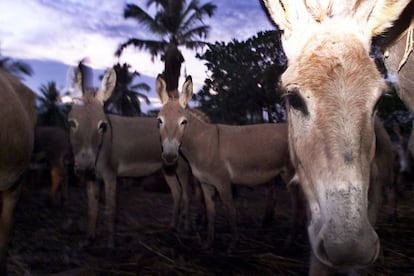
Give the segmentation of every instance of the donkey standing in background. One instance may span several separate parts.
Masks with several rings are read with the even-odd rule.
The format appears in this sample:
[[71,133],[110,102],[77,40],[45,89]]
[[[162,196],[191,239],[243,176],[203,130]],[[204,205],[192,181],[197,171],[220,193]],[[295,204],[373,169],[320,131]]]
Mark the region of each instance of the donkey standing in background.
[[[390,81],[395,86],[397,93],[412,114],[414,111],[414,14],[412,11],[414,8],[414,1],[410,3],[411,9],[411,25],[406,29],[401,37],[399,37],[397,41],[388,48],[384,49],[385,53],[385,59],[384,59],[387,71],[386,76],[388,81]],[[412,156],[414,156],[414,131],[412,131],[408,144],[408,148]],[[386,42],[381,41],[381,37],[379,43],[382,48],[387,46]],[[400,139],[401,135],[399,135]]]
[[42,126],[35,127],[35,135],[33,160],[32,163],[43,162],[47,162],[49,167],[48,167],[51,185],[49,192],[51,203],[55,206],[58,204],[63,204],[65,199],[68,180],[68,168],[67,163],[71,153],[69,135],[66,130],[60,127]]
[[[80,104],[74,104],[68,116],[68,120],[70,127],[70,137],[75,163],[75,171],[103,180],[105,189],[105,206],[106,224],[109,231],[108,245],[112,247],[114,242],[117,176],[140,177],[149,175],[163,169],[165,179],[171,190],[174,202],[173,217],[171,226],[177,228],[179,221],[179,212],[183,198],[180,183],[183,188],[188,184],[190,173],[190,168],[184,160],[180,159],[176,168],[172,173],[168,173],[163,167],[161,156],[161,148],[156,118],[142,117],[128,117],[106,114],[104,112],[103,103],[111,94],[115,86],[116,76],[114,70],[109,70],[104,77],[101,88],[95,96],[89,93],[85,93]],[[100,187],[98,181],[87,181],[88,209],[88,235],[91,240],[95,238],[98,209],[98,203]],[[185,223],[188,224],[188,202],[183,202],[184,206]]]
[[179,99],[169,98],[165,82],[159,75],[156,85],[157,92],[163,105],[158,115],[159,131],[161,137],[163,161],[169,164],[174,164],[179,159],[180,151],[190,164],[193,174],[201,183],[206,206],[208,225],[208,236],[205,246],[210,247],[214,239],[215,208],[214,197],[216,189],[229,214],[230,223],[233,233],[233,237],[229,249],[234,246],[238,238],[236,215],[236,211],[233,201],[231,190],[231,184],[244,185],[252,187],[270,182],[276,176],[281,173],[287,184],[293,175],[293,169],[290,162],[287,139],[287,124],[262,124],[243,126],[235,126],[207,123],[190,109],[185,109],[193,93],[192,77],[188,77],[183,85],[182,94]]
[[0,275],[7,275],[7,265],[6,258],[8,245],[12,228],[14,212],[21,186],[20,179],[24,171],[28,168],[32,154],[34,139],[34,129],[36,118],[34,93],[17,79],[0,69],[0,100],[1,106],[0,110],[1,124],[0,142],[1,146],[0,151],[0,195],[1,205],[0,228]]
[[318,275],[329,272],[329,269],[351,272],[374,263],[380,251],[380,242],[369,218],[377,211],[374,202],[375,195],[381,194],[382,186],[371,180],[374,176],[373,161],[376,148],[375,112],[377,102],[385,90],[385,83],[370,55],[371,39],[385,31],[400,15],[410,0],[351,0],[347,1],[339,0],[262,0],[264,8],[273,22],[283,31],[282,44],[288,59],[288,67],[281,77],[282,85],[286,91],[288,118],[290,155],[307,202],[309,213],[308,222],[308,234],[312,250],[310,274]]

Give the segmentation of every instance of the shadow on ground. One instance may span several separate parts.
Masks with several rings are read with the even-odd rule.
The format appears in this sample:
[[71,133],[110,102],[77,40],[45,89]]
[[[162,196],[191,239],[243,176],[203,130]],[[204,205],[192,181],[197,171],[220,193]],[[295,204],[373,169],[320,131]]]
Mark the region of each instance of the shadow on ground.
[[[109,250],[104,245],[103,220],[99,220],[97,241],[93,246],[85,247],[86,215],[86,197],[85,188],[81,185],[73,185],[69,187],[67,200],[64,209],[52,209],[48,207],[46,185],[38,184],[24,189],[16,211],[16,223],[9,251],[8,268],[11,275],[196,275],[307,275],[309,248],[306,235],[300,235],[288,249],[284,247],[288,233],[290,213],[288,195],[284,189],[280,189],[280,196],[274,221],[268,228],[261,228],[261,219],[264,213],[265,190],[260,188],[255,190],[244,189],[239,192],[236,200],[241,238],[236,249],[230,254],[226,254],[226,247],[230,239],[229,228],[221,205],[217,204],[216,240],[211,251],[201,251],[201,242],[205,236],[205,231],[195,231],[181,235],[167,230],[172,211],[172,199],[169,193],[149,192],[138,183],[127,183],[118,186],[118,212],[115,250]],[[414,274],[414,194],[409,190],[400,200],[398,222],[388,223],[382,211],[377,228],[381,238],[382,252],[378,260],[369,271],[369,275]]]

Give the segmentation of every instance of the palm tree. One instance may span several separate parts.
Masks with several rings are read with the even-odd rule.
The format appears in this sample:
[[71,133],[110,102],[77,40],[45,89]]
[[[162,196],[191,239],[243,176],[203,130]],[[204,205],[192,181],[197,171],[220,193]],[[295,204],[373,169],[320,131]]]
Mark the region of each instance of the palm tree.
[[66,121],[67,113],[69,110],[69,105],[59,105],[59,92],[56,87],[56,83],[52,81],[47,84],[40,87],[40,95],[37,96],[38,103],[37,107],[38,119],[38,125],[66,127]]
[[116,79],[116,85],[112,95],[105,103],[105,110],[106,112],[118,114],[126,116],[137,116],[141,115],[141,110],[139,98],[141,98],[146,101],[148,105],[150,102],[147,96],[137,91],[150,91],[150,87],[147,83],[142,83],[132,84],[135,77],[140,76],[140,74],[135,71],[131,73],[129,70],[130,65],[125,63],[122,65],[118,64],[114,65],[113,68],[115,70],[117,78]]
[[164,77],[167,82],[167,91],[175,91],[178,87],[178,78],[180,73],[181,63],[185,60],[177,47],[182,46],[192,50],[203,47],[206,43],[204,40],[208,35],[210,27],[202,23],[205,16],[211,17],[216,9],[216,5],[209,2],[201,5],[198,0],[160,0],[147,0],[147,9],[154,4],[157,10],[153,17],[140,7],[134,4],[126,4],[124,11],[124,17],[135,19],[140,25],[145,27],[159,39],[155,40],[138,38],[131,38],[119,46],[115,54],[119,57],[125,48],[132,45],[140,49],[148,50],[153,58],[161,54],[161,58],[165,61]]
[[12,58],[3,56],[1,54],[1,48],[0,51],[0,68],[21,79],[23,78],[23,75],[30,76],[34,73],[31,67],[27,64],[23,62],[14,60]]

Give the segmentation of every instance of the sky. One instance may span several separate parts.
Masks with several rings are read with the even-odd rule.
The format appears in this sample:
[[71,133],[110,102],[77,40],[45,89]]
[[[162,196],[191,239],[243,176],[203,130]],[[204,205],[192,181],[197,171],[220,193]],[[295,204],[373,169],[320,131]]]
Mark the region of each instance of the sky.
[[[25,77],[24,82],[37,93],[40,86],[50,81],[55,81],[58,88],[64,90],[66,86],[66,73],[69,67],[74,65],[84,57],[89,57],[90,65],[100,73],[118,62],[127,62],[142,75],[136,82],[146,82],[152,86],[156,76],[163,71],[163,63],[158,59],[152,60],[148,53],[130,47],[125,50],[120,59],[115,57],[114,53],[118,46],[131,37],[144,38],[154,38],[133,19],[124,19],[123,10],[126,3],[133,3],[141,7],[146,7],[146,0],[125,1],[121,0],[0,0],[0,48],[2,56],[6,56],[25,61],[34,68],[34,77]],[[221,41],[228,42],[234,39],[241,41],[253,36],[258,32],[273,29],[261,7],[259,0],[209,0],[218,6],[213,18],[206,18],[203,22],[212,27],[207,42]],[[207,75],[207,70],[203,62],[195,57],[196,52],[180,48],[186,59],[181,71],[193,76],[195,90],[199,89]],[[159,103],[154,91],[148,94],[152,103],[150,107],[143,105],[144,110],[158,107]],[[200,0],[201,4],[208,0]],[[94,84],[99,87],[99,82]]]

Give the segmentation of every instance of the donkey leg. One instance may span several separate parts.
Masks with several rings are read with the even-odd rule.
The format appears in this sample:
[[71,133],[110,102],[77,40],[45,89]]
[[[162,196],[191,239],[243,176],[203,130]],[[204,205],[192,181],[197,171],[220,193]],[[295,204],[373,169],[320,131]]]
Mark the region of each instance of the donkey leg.
[[60,158],[57,166],[59,174],[60,180],[58,185],[59,189],[58,204],[62,207],[64,207],[64,204],[67,198],[68,192],[68,175],[69,177],[68,167],[65,163],[65,162],[64,158]]
[[386,185],[385,190],[385,196],[387,203],[387,220],[390,222],[394,223],[397,221],[398,217],[397,198],[397,194],[396,187],[393,185]]
[[296,240],[298,234],[298,230],[302,229],[305,224],[306,214],[306,209],[304,196],[299,183],[296,181],[291,181],[287,186],[290,198],[291,203],[292,213],[290,225],[290,230],[284,246],[286,249],[290,247],[295,239]]
[[219,183],[222,185],[217,185],[217,190],[224,205],[225,206],[228,213],[230,226],[233,234],[231,242],[227,250],[229,252],[233,251],[232,250],[236,245],[239,238],[239,235],[237,227],[237,213],[233,200],[230,181],[227,183]]
[[89,242],[91,242],[95,239],[96,235],[96,229],[97,221],[99,206],[99,198],[100,186],[98,182],[96,181],[86,181],[87,192],[88,204],[88,227],[87,231],[88,237]]
[[1,200],[2,200],[0,224],[0,275],[7,275],[7,252],[10,236],[12,229],[14,221],[14,210],[20,193],[21,187],[20,183],[10,190],[1,192]]
[[309,271],[308,275],[311,276],[327,276],[332,274],[329,269],[329,268],[322,264],[313,253],[312,249],[311,251],[311,255],[310,260]]
[[379,171],[378,173],[379,168],[375,165],[371,167],[372,172],[370,178],[370,182],[368,194],[369,203],[368,208],[368,214],[369,220],[372,225],[375,225],[377,220],[378,212],[382,204],[383,198],[383,194],[385,187],[383,186],[383,182],[379,177]]
[[190,182],[190,172],[189,168],[187,164],[184,165],[187,167],[183,167],[183,165],[179,165],[177,169],[177,176],[181,185],[182,191],[182,211],[180,217],[182,218],[184,225],[184,231],[188,232],[190,229],[190,216],[189,218],[190,198],[191,189]]
[[61,202],[63,208],[68,197],[68,193],[69,177],[69,170],[67,165],[62,161],[60,170],[61,172],[61,179],[62,177],[61,184]]
[[62,179],[59,167],[54,165],[53,165],[50,170],[51,187],[50,190],[49,194],[52,205],[54,208],[57,205],[59,200],[58,201],[57,195],[59,188],[63,188],[61,187],[59,187],[61,183]]
[[207,216],[208,226],[207,239],[203,247],[206,249],[210,248],[214,240],[215,216],[215,205],[214,198],[215,190],[214,186],[211,185],[206,183],[201,183],[201,186],[204,196],[205,203]]
[[173,200],[173,215],[172,220],[170,224],[170,228],[178,230],[178,224],[180,208],[182,196],[182,190],[179,182],[175,173],[172,173],[172,174],[164,172],[164,177],[169,187],[172,194]]
[[196,222],[195,224],[197,228],[203,226],[205,226],[207,222],[206,219],[206,209],[203,192],[201,186],[201,184],[193,175],[192,180],[194,192],[194,199],[196,203],[197,207]]
[[269,226],[272,221],[274,217],[274,210],[276,206],[277,192],[277,188],[274,182],[272,181],[271,181],[267,184],[266,189],[266,199],[265,214],[262,221],[262,227],[264,228]]
[[114,246],[115,225],[116,203],[116,189],[117,187],[116,176],[113,176],[109,178],[111,179],[105,179],[104,183],[105,191],[105,219],[106,227],[108,230],[108,243],[107,243],[109,248],[113,248]]

